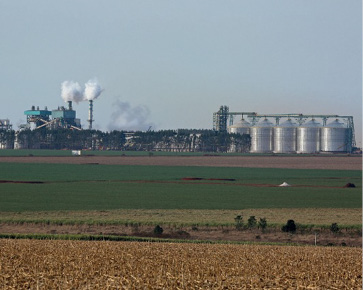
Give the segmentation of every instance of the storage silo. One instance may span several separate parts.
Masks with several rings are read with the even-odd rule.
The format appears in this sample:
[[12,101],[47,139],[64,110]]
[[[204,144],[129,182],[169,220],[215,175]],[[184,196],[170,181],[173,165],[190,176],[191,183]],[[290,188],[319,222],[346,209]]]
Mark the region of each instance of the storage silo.
[[305,123],[304,123],[297,128],[297,153],[318,153],[320,150],[320,132],[321,124],[320,124],[313,119],[309,121]]
[[340,122],[337,118],[336,120],[332,122],[321,128],[321,152],[347,152],[349,148],[347,148],[349,142],[347,141],[348,131],[349,130],[345,125],[345,124]]
[[290,119],[288,119],[288,120],[279,125],[274,127],[274,148],[273,152],[276,153],[296,153],[296,146],[297,124],[295,123]]
[[273,148],[273,123],[271,123],[268,119],[264,119],[264,120],[255,125],[250,128],[251,144],[251,148],[250,152],[253,153],[268,153],[272,152]]
[[251,124],[247,121],[243,119],[240,120],[240,121],[228,127],[228,131],[229,133],[233,133],[237,134],[237,133],[242,135],[243,134],[250,134],[250,130]]

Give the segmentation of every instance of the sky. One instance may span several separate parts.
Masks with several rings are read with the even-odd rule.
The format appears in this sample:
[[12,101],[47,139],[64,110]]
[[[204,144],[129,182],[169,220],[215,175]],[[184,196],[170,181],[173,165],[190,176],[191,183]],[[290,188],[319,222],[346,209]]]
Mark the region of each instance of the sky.
[[[260,114],[285,114],[289,113],[346,115],[353,116],[357,145],[362,147],[362,0],[310,0],[302,1],[280,0],[225,0],[174,1],[160,0],[107,0],[67,0],[57,1],[35,0],[0,1],[0,88],[1,94],[0,119],[9,118],[15,129],[26,120],[24,111],[30,109],[32,105],[50,109],[66,105],[61,96],[61,84],[66,81],[78,82],[82,88],[90,80],[96,81],[104,90],[94,102],[94,128],[106,131],[115,130],[146,130],[151,126],[152,130],[187,128],[192,129],[213,129],[213,114],[222,105],[229,106],[229,110],[235,112],[256,112]],[[87,129],[88,103],[84,101],[72,104],[83,126]]]

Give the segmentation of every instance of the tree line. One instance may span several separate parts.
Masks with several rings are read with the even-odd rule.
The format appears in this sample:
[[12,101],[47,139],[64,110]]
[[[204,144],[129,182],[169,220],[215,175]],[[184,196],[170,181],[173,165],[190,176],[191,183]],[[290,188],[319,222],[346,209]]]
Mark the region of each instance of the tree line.
[[123,150],[146,151],[170,151],[193,152],[227,152],[232,150],[235,152],[249,152],[251,140],[249,135],[234,134],[209,130],[184,129],[174,130],[166,130],[142,132],[116,131],[105,132],[98,130],[80,130],[60,129],[52,130],[45,128],[37,130],[23,130],[19,131],[5,130],[0,130],[0,144],[3,144],[2,148],[37,149],[64,149],[79,150],[83,149],[100,150]]

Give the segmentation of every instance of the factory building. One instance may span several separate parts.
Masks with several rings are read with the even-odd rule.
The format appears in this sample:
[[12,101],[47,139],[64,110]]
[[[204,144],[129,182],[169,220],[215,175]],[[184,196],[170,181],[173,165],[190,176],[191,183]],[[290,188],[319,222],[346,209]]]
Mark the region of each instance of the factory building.
[[26,110],[24,113],[27,118],[27,127],[32,130],[39,129],[43,127],[47,127],[49,129],[58,129],[62,128],[69,129],[76,129],[80,130],[81,128],[80,119],[76,119],[76,111],[73,110],[72,105],[72,101],[68,101],[68,109],[63,106],[57,108],[56,110],[49,111],[46,106],[44,110],[39,109],[39,107],[32,106],[30,110]]
[[[258,114],[254,112],[229,112],[228,107],[224,106],[213,115],[214,125],[214,129],[218,131],[227,131],[230,133],[249,134],[251,138],[250,153],[305,153],[309,154],[320,153],[351,153],[355,145],[353,116],[324,115],[284,114]],[[233,125],[233,117],[238,117],[239,121]]]

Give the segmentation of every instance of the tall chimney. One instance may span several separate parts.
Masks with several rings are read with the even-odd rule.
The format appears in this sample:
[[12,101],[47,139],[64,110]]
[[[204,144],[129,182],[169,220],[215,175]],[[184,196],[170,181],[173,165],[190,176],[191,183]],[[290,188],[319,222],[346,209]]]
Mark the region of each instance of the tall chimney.
[[72,101],[68,101],[69,110],[72,110]]
[[92,130],[92,122],[94,121],[93,118],[93,100],[89,100],[89,120],[88,118],[89,126],[89,130]]

